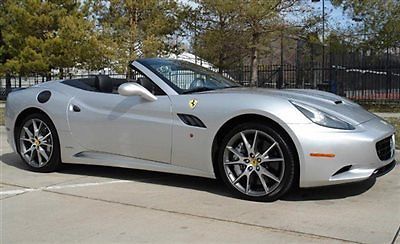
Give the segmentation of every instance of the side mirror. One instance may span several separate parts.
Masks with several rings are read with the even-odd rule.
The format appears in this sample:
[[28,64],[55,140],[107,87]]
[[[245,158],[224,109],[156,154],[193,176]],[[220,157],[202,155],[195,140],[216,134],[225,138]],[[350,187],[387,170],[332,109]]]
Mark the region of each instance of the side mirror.
[[126,82],[128,83],[121,84],[118,89],[118,93],[121,95],[126,96],[140,96],[145,99],[149,101],[156,101],[157,99],[158,98],[151,93],[145,88],[139,84],[134,82]]

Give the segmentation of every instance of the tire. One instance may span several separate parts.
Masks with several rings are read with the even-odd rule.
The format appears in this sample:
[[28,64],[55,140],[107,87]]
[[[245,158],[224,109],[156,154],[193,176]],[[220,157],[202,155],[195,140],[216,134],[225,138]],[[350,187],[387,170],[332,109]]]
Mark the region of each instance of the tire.
[[56,170],[60,167],[61,163],[59,139],[55,126],[47,116],[40,113],[36,113],[25,117],[16,129],[16,134],[15,141],[18,153],[30,170],[37,172],[51,172]]
[[[278,130],[273,127],[258,123],[245,123],[237,126],[223,137],[218,153],[218,168],[221,178],[234,195],[247,200],[269,202],[277,200],[286,193],[291,187],[295,178],[295,157],[287,138],[281,134]],[[247,147],[243,138],[243,134],[247,141]],[[255,136],[257,139],[254,145]]]

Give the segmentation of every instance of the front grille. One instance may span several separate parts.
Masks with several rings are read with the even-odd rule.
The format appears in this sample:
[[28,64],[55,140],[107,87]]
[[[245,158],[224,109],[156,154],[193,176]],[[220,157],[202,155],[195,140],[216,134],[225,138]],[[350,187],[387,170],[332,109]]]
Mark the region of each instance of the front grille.
[[380,160],[384,161],[389,159],[393,156],[394,148],[393,136],[390,136],[376,143],[376,148],[377,154]]

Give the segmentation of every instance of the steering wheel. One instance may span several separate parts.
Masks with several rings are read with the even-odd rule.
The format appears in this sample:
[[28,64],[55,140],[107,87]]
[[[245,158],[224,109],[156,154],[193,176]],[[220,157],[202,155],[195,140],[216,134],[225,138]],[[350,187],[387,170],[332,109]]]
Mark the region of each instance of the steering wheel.
[[200,78],[195,78],[191,83],[189,87],[189,89],[194,89],[199,87],[203,87],[205,86],[205,82],[204,79]]

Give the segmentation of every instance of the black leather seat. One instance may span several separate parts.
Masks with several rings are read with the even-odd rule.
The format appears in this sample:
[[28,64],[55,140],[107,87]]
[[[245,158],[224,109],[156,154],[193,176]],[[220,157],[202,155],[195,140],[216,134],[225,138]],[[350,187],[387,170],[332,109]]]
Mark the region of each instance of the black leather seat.
[[100,92],[107,93],[112,93],[113,91],[113,84],[112,80],[109,76],[105,75],[96,75],[94,85],[96,89]]

